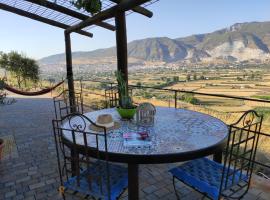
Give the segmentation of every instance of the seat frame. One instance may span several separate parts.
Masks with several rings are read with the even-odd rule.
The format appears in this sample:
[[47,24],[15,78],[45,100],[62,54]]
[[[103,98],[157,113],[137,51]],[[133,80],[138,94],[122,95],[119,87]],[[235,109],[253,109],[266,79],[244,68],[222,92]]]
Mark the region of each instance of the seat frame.
[[[225,156],[224,161],[222,173],[218,199],[226,198],[235,199],[242,199],[247,193],[249,189],[256,155],[263,117],[253,110],[249,110],[242,115],[238,121],[230,125],[229,126],[229,134],[226,147],[224,153]],[[211,198],[207,193],[202,192],[193,186],[182,181],[175,176],[173,176],[173,185],[174,189],[177,199],[180,199],[176,186],[176,180],[177,180],[192,188],[205,196],[202,198],[206,197]],[[236,185],[233,185],[229,189],[228,181],[232,181],[232,185],[233,184],[237,173],[240,173],[240,180],[242,175],[246,178],[245,184],[239,185],[239,182],[237,185],[239,189],[235,190],[231,189]],[[231,194],[226,194],[224,193],[232,190]],[[246,137],[243,138],[244,133],[246,133]],[[232,177],[232,180],[229,179]]]
[[[111,108],[118,107],[120,104],[120,97],[118,89],[118,88],[117,84],[116,86],[110,86],[109,88],[105,89],[105,94],[106,108]],[[129,95],[132,96],[133,89],[130,87],[129,86],[128,91]]]
[[[72,180],[77,182],[77,187],[80,187],[81,180],[81,173],[83,173],[83,168],[85,168],[87,172],[91,167],[96,166],[96,163],[103,163],[105,170],[106,175],[100,171],[102,167],[97,167],[97,174],[87,174],[87,178],[89,178],[89,191],[84,192],[87,193],[85,197],[90,196],[96,199],[97,197],[92,195],[96,194],[95,192],[91,195],[90,195],[91,191],[92,180],[97,180],[100,185],[100,194],[105,187],[107,192],[104,197],[106,199],[111,199],[111,179],[110,170],[113,164],[110,164],[108,160],[108,152],[107,135],[106,128],[101,126],[97,125],[86,116],[82,114],[78,113],[72,113],[67,115],[61,119],[57,119],[52,121],[53,125],[54,135],[56,150],[58,167],[59,175],[61,185],[58,190],[61,192],[63,199],[66,199],[65,195],[67,187],[67,181]],[[72,143],[72,147],[71,147],[65,143],[66,138],[63,135],[63,131],[71,133],[72,139],[73,140],[68,143]],[[88,130],[89,125],[95,126],[102,130],[101,132],[96,132]],[[91,137],[95,143],[95,147],[91,147],[90,151],[88,144],[89,139],[86,138]],[[83,144],[78,142],[76,135],[81,133]],[[95,158],[91,157],[91,152],[92,151],[96,152]],[[68,123],[70,128],[64,128],[63,125]],[[83,147],[84,153],[82,156],[79,151]],[[119,197],[124,191],[125,187],[120,192]],[[127,179],[122,183],[122,185],[127,183]],[[101,150],[104,157],[99,154]],[[103,180],[104,176],[106,181]],[[79,191],[74,191],[75,193]]]
[[67,90],[63,90],[61,93],[54,97],[53,98],[54,105],[55,119],[62,119],[67,115],[71,113],[71,110],[74,110],[75,112],[83,114],[84,112],[84,108],[82,92],[76,92],[75,94],[75,98],[74,103],[75,104],[71,105],[69,97],[69,90],[65,89]]

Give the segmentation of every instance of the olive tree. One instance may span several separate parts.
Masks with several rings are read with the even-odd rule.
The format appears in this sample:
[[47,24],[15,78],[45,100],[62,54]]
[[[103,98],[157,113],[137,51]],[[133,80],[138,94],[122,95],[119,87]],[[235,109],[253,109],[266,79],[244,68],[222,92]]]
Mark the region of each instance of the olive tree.
[[5,53],[1,53],[0,56],[0,68],[2,68],[8,71],[16,78],[17,82],[19,88],[21,88],[21,84],[24,83],[26,87],[26,81],[29,80],[34,82],[35,84],[39,79],[39,67],[36,61],[14,51],[7,54]]

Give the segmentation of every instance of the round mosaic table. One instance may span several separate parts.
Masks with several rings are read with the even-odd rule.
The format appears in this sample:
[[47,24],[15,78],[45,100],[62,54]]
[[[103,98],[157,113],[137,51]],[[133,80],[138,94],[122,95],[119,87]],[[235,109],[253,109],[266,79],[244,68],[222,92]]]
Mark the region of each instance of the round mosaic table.
[[[86,113],[85,115],[95,122],[99,114],[111,114],[114,120],[120,122],[120,128],[107,133],[108,137],[108,145],[109,161],[128,163],[129,183],[129,199],[138,199],[138,164],[151,164],[177,162],[191,160],[220,152],[225,145],[228,134],[228,130],[227,125],[220,120],[209,115],[189,110],[163,107],[157,107],[154,125],[151,127],[144,127],[138,126],[131,121],[125,121],[121,119],[115,108],[107,109]],[[123,133],[138,131],[141,130],[146,131],[149,133],[151,140],[151,145],[144,147],[126,147],[124,144]],[[67,133],[64,133],[66,139],[72,141],[71,134]],[[83,143],[83,138],[76,138],[77,143]],[[68,128],[68,124],[64,124],[64,128]],[[90,142],[88,146],[92,146]]]

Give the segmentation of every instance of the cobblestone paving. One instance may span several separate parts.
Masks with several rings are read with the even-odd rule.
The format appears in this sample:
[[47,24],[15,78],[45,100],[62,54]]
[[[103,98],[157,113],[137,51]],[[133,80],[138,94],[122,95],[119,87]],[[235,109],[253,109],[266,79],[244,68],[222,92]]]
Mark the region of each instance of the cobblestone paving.
[[[22,199],[29,200],[47,199],[52,200],[62,199],[57,190],[59,185],[57,169],[56,156],[51,125],[51,120],[53,116],[53,106],[52,99],[48,98],[22,98],[12,105],[0,107],[0,136],[11,135],[15,138],[18,154],[17,158],[6,159],[0,162],[0,200],[5,199],[5,200],[14,199],[18,200]],[[171,176],[166,172],[173,165],[142,165],[140,168],[140,199],[148,200],[163,199],[176,199],[172,186]],[[178,186],[182,199],[193,200],[201,199],[201,195],[185,186],[179,184]],[[270,199],[267,193],[257,187],[251,189],[249,193],[244,199],[251,200],[257,199],[264,200]],[[79,195],[75,196],[67,194],[67,199],[84,199]],[[122,199],[127,199],[127,191],[122,195]]]

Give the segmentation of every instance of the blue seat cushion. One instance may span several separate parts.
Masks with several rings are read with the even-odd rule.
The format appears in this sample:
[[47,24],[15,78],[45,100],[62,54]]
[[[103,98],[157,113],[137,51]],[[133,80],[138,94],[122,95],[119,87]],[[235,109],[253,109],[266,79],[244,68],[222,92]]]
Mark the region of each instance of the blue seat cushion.
[[[127,168],[122,166],[110,163],[108,164],[109,168],[110,184],[110,198],[109,198],[107,185],[108,181],[106,169],[107,169],[105,162],[99,161],[92,163],[89,168],[83,171],[81,171],[79,177],[75,176],[70,178],[64,183],[64,187],[71,190],[100,199],[98,198],[104,199],[108,199],[112,200],[117,199],[128,185],[128,177]],[[78,185],[78,180],[80,181]]]
[[[208,159],[209,158],[199,158],[201,159],[192,160],[170,170],[169,171],[172,175],[178,179],[186,184],[195,188],[199,191],[206,194],[213,199],[218,199],[223,169],[223,165]],[[244,181],[248,178],[244,175],[240,176],[240,172],[236,172],[234,176],[234,182],[232,176],[229,176],[229,181],[228,181],[226,189],[233,186],[237,185],[242,179]],[[231,168],[229,173],[233,172]],[[224,189],[224,183],[223,186]]]

